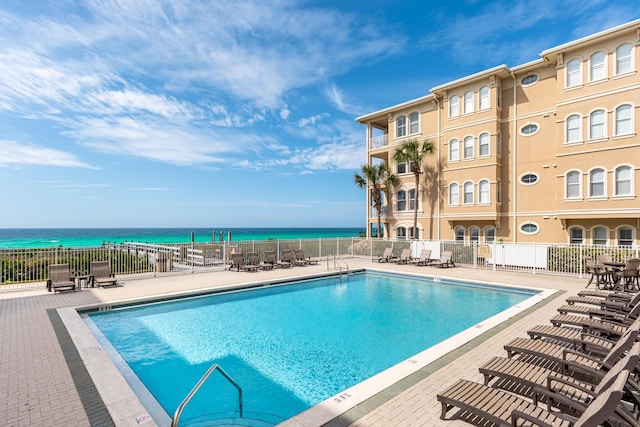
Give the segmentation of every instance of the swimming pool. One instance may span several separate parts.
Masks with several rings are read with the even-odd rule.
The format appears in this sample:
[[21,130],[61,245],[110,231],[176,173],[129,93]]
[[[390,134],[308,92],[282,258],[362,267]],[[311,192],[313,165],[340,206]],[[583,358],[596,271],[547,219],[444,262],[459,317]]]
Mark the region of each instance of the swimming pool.
[[[218,362],[243,388],[245,415],[262,421],[262,425],[275,424],[376,374],[469,327],[534,295],[535,291],[429,280],[377,273],[351,275],[348,279],[332,277],[289,284],[109,311],[90,315],[90,319],[102,332],[166,411],[170,414],[212,363]],[[237,392],[215,373],[185,411],[184,420],[206,413],[218,418],[233,417],[237,407]]]

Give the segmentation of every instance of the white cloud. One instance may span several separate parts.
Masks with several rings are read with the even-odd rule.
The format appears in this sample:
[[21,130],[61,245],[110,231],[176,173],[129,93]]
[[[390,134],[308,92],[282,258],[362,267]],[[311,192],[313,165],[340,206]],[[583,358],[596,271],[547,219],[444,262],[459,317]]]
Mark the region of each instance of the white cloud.
[[323,113],[315,115],[314,115],[310,117],[299,119],[297,125],[301,128],[310,125],[315,125],[316,123],[324,118],[329,117],[329,113]]
[[75,167],[96,169],[96,168],[83,162],[71,153],[47,147],[30,144],[21,144],[14,141],[0,140],[0,167],[7,166],[17,166],[38,165],[64,167]]

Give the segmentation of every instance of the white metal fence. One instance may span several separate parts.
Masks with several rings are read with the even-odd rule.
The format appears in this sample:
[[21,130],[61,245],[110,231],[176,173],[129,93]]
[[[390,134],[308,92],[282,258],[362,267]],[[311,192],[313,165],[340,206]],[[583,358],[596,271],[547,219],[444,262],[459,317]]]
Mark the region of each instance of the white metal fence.
[[261,260],[267,250],[279,254],[286,249],[302,249],[305,255],[315,258],[334,258],[357,257],[375,259],[390,245],[398,255],[403,248],[411,248],[413,257],[418,257],[422,249],[431,249],[433,258],[439,258],[442,251],[449,250],[453,253],[452,260],[459,266],[495,270],[528,272],[534,274],[551,274],[571,276],[582,276],[586,271],[584,257],[607,253],[616,262],[639,256],[639,247],[621,247],[494,242],[490,244],[466,243],[451,241],[417,241],[357,238],[320,238],[312,239],[273,240],[206,243],[159,244],[135,243],[106,243],[99,247],[81,248],[54,247],[50,248],[0,250],[0,289],[42,286],[48,277],[49,264],[68,263],[74,276],[88,275],[91,261],[109,261],[112,272],[118,276],[154,276],[158,274],[224,270],[229,263],[231,253],[242,253],[257,252]]

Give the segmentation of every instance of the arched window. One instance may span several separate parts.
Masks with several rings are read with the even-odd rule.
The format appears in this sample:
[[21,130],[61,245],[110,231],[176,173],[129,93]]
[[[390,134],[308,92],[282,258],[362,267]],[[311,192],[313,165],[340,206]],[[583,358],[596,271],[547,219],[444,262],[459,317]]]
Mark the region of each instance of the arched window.
[[491,226],[487,226],[485,229],[484,234],[484,239],[485,243],[493,243],[495,240],[495,227]]
[[419,116],[418,112],[414,112],[409,115],[409,133],[411,134],[415,134],[419,133]]
[[481,180],[478,185],[479,197],[479,203],[482,204],[486,204],[490,203],[490,184],[488,180]]
[[480,134],[478,139],[479,141],[479,156],[488,156],[490,153],[490,141],[489,134],[485,132]]
[[405,227],[398,227],[396,230],[396,237],[399,239],[406,239],[407,237],[407,231]]
[[473,204],[474,200],[473,193],[474,186],[473,182],[468,181],[464,183],[463,188],[464,193],[463,198],[464,204]]
[[574,114],[567,117],[566,124],[566,143],[573,143],[582,141],[581,122],[581,118],[579,114]]
[[590,72],[589,81],[596,81],[606,79],[607,75],[606,60],[606,52],[600,51],[591,55],[590,60]]
[[490,88],[485,86],[479,89],[479,110],[489,109],[490,107]]
[[459,97],[455,95],[450,97],[449,102],[449,117],[458,117],[459,115]]
[[451,139],[449,143],[449,160],[452,161],[458,161],[459,159],[459,143],[458,139]]
[[574,226],[569,229],[570,244],[582,244],[584,241],[584,230],[580,227]]
[[633,229],[629,227],[624,226],[617,229],[617,242],[618,246],[633,246],[633,240],[634,242],[633,233]]
[[580,177],[581,175],[579,171],[571,171],[566,173],[566,198],[569,199],[581,198],[581,192]]
[[396,120],[396,137],[400,138],[406,136],[407,132],[407,129],[406,116],[399,116]]
[[464,159],[472,159],[474,156],[474,141],[472,136],[468,136],[464,138],[464,142],[463,155]]
[[465,114],[472,113],[474,110],[474,95],[472,91],[466,91],[464,95],[464,112]]
[[633,72],[633,60],[632,51],[633,49],[632,44],[628,43],[620,46],[616,49],[616,75],[618,75]]
[[397,206],[396,210],[399,211],[405,211],[407,207],[406,200],[406,192],[403,190],[401,190],[397,192]]
[[459,185],[456,183],[451,183],[449,187],[449,205],[454,206],[458,206],[459,204]]
[[565,87],[568,88],[576,87],[582,85],[582,60],[577,58],[572,60],[567,63],[566,70],[566,83]]
[[590,133],[589,138],[594,139],[607,138],[606,119],[606,114],[605,110],[600,109],[592,112],[589,117],[589,129]]
[[607,245],[608,237],[609,232],[607,228],[603,226],[598,226],[593,228],[592,233],[592,243],[595,245],[600,245],[604,246]]
[[465,227],[459,226],[455,228],[455,238],[456,242],[464,242],[465,231],[464,228]]
[[632,109],[630,104],[626,104],[620,106],[616,108],[615,113],[615,135],[621,135],[628,134],[632,133]]
[[470,242],[478,242],[479,240],[480,229],[476,226],[472,226],[469,231]]
[[606,173],[604,169],[598,168],[590,171],[589,176],[589,197],[602,197],[606,196]]
[[615,196],[628,195],[632,195],[632,168],[629,166],[620,166],[615,169]]

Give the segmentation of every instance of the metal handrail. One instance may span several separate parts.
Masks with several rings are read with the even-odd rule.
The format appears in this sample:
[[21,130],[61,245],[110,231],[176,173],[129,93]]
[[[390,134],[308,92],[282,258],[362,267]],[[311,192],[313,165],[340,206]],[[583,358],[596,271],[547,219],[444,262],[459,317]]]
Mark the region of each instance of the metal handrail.
[[203,384],[215,370],[218,370],[223,376],[226,379],[238,390],[239,400],[239,411],[241,419],[243,415],[242,388],[221,368],[218,364],[214,363],[201,378],[181,403],[177,409],[172,420],[171,427],[177,427],[178,425],[179,419],[184,409]]

